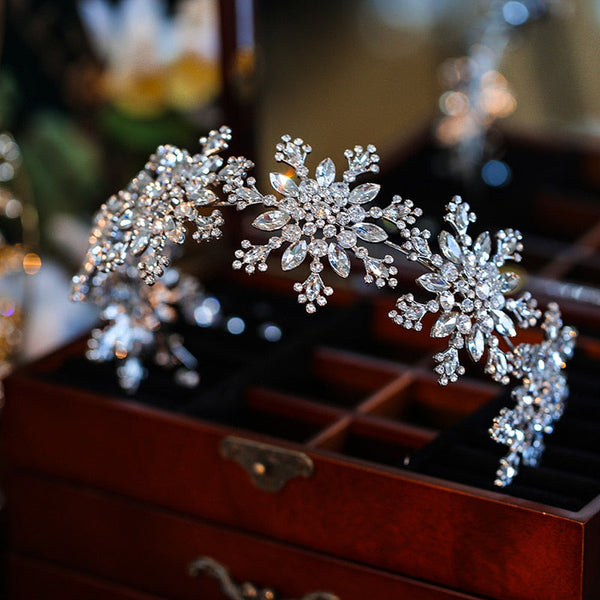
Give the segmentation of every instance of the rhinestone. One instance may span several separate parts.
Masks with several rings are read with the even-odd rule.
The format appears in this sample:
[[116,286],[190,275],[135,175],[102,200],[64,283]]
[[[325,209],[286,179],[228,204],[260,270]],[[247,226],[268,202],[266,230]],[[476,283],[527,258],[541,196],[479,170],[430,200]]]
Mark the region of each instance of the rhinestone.
[[312,256],[317,257],[322,257],[326,255],[328,250],[327,243],[322,238],[317,240],[313,240],[308,247],[308,249]]
[[332,184],[335,179],[335,164],[330,158],[326,158],[318,165],[315,171],[315,174],[317,182],[321,187],[327,187]]
[[369,202],[375,199],[380,189],[380,185],[371,183],[367,183],[358,186],[351,191],[348,198],[349,202],[356,204],[361,204]]
[[376,225],[368,223],[357,223],[351,227],[358,237],[368,242],[378,243],[386,240],[388,236],[382,228]]
[[328,259],[331,266],[338,275],[345,278],[350,274],[351,267],[349,258],[346,253],[338,244],[330,243],[328,250]]
[[302,230],[298,225],[294,224],[290,224],[283,227],[282,232],[282,236],[284,240],[291,242],[297,242],[300,238],[302,234]]
[[299,266],[304,260],[307,254],[307,245],[305,239],[289,246],[283,254],[281,259],[282,269],[285,271],[291,270]]
[[350,248],[354,247],[357,241],[357,237],[355,233],[349,230],[342,230],[337,236],[338,241],[343,248]]
[[253,221],[252,225],[256,228],[265,231],[274,231],[284,226],[290,219],[290,215],[285,212],[278,210],[272,210],[264,213],[260,215]]

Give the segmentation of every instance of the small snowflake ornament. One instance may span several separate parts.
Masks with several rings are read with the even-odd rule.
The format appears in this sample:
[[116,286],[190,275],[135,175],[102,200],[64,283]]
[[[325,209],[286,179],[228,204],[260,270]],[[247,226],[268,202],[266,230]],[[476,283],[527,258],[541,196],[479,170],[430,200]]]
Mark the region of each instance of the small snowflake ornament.
[[270,173],[270,182],[276,194],[263,195],[256,187],[254,179],[248,178],[247,185],[240,185],[229,198],[240,210],[254,204],[262,204],[267,210],[258,216],[252,223],[255,228],[268,233],[277,232],[264,244],[253,244],[248,240],[244,240],[235,255],[234,269],[244,268],[247,273],[267,270],[267,260],[272,251],[283,247],[281,263],[283,271],[290,271],[310,260],[310,274],[305,280],[294,285],[300,303],[305,304],[307,312],[314,313],[317,306],[324,306],[334,289],[324,282],[321,275],[325,261],[339,277],[346,278],[351,274],[351,255],[363,262],[365,282],[395,287],[397,270],[390,255],[379,258],[372,257],[362,242],[373,244],[383,242],[388,238],[385,229],[367,220],[383,216],[380,207],[365,208],[377,197],[380,186],[374,182],[350,186],[360,174],[378,172],[378,157],[374,146],[357,146],[344,152],[349,166],[343,173],[340,182],[336,178],[336,167],[332,159],[326,158],[319,163],[312,178],[304,162],[312,148],[299,138],[293,139],[287,134],[276,147],[275,160],[288,164],[293,169],[294,177],[286,173]]
[[[517,300],[508,299],[505,295],[515,290],[519,283],[519,274],[503,268],[508,261],[519,262],[522,236],[518,231],[510,229],[498,231],[493,238],[488,231],[479,234],[474,241],[468,233],[469,225],[475,221],[475,215],[459,196],[447,205],[445,220],[451,225],[453,232],[442,230],[438,236],[439,254],[433,252],[429,244],[430,232],[415,227],[402,229],[406,242],[399,248],[411,260],[426,266],[430,271],[417,279],[417,285],[436,296],[428,302],[418,302],[411,293],[398,298],[396,309],[389,313],[394,322],[408,329],[421,330],[423,317],[429,312],[439,315],[429,334],[435,338],[449,338],[448,349],[433,356],[437,363],[436,369],[441,385],[455,380],[466,371],[461,364],[458,351],[465,348],[473,362],[479,362],[487,351],[488,357],[486,371],[497,381],[508,384],[510,369],[506,353],[498,347],[501,340],[514,337],[517,332],[517,326],[526,327],[535,325],[540,315],[534,299],[527,292]],[[412,203],[406,210],[412,210]]]

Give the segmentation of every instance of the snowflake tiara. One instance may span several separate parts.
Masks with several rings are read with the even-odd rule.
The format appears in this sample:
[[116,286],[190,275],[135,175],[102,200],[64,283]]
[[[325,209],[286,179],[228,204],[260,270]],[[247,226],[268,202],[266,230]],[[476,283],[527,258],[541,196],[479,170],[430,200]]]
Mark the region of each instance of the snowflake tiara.
[[[495,483],[498,487],[508,485],[517,473],[519,464],[536,465],[543,451],[542,434],[551,432],[551,424],[560,417],[568,390],[565,377],[560,373],[572,355],[577,333],[572,327],[562,327],[558,305],[551,304],[543,316],[542,329],[547,333],[545,342],[532,345],[512,343],[519,331],[540,324],[542,313],[529,291],[516,298],[506,296],[519,287],[520,276],[508,266],[520,261],[523,248],[521,232],[511,229],[480,233],[473,239],[468,229],[477,218],[469,205],[456,195],[446,207],[445,221],[451,226],[437,235],[438,251],[432,249],[432,233],[415,225],[422,212],[413,202],[394,195],[391,203],[383,208],[372,204],[381,189],[375,182],[353,185],[357,177],[366,173],[377,173],[379,158],[373,145],[345,150],[348,168],[337,181],[335,164],[331,158],[322,159],[311,178],[305,162],[312,149],[302,139],[284,135],[276,146],[275,161],[290,165],[294,174],[270,172],[270,183],[276,194],[262,194],[251,177],[235,188],[229,198],[241,210],[255,204],[268,209],[253,220],[254,228],[273,235],[263,244],[243,240],[232,265],[234,269],[243,269],[249,274],[267,270],[270,253],[282,247],[281,268],[285,271],[293,270],[309,260],[310,273],[305,280],[294,284],[300,302],[310,314],[326,304],[334,289],[321,278],[325,259],[338,277],[347,278],[351,274],[353,256],[362,266],[365,282],[396,288],[398,271],[392,255],[374,256],[372,248],[382,244],[428,270],[415,281],[420,287],[434,297],[420,302],[411,292],[400,296],[389,316],[393,322],[407,329],[422,330],[424,317],[429,313],[437,317],[430,331],[430,337],[448,340],[447,347],[433,356],[439,384],[455,382],[466,370],[461,361],[462,352],[476,364],[485,358],[485,371],[493,380],[505,385],[514,380],[521,382],[512,393],[517,405],[512,410],[504,409],[491,425],[490,434],[494,440],[509,446],[510,453],[502,459]],[[389,239],[389,229],[396,229],[402,240],[399,244]]]

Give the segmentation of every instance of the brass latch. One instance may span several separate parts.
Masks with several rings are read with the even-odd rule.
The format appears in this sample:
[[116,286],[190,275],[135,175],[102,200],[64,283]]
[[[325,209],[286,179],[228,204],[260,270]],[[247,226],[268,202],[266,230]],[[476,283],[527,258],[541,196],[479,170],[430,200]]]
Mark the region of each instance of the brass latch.
[[253,483],[261,490],[272,492],[280,491],[290,479],[301,476],[307,478],[313,474],[314,464],[310,457],[304,453],[233,436],[228,436],[220,443],[220,451],[223,457],[233,460],[245,469],[250,476]]

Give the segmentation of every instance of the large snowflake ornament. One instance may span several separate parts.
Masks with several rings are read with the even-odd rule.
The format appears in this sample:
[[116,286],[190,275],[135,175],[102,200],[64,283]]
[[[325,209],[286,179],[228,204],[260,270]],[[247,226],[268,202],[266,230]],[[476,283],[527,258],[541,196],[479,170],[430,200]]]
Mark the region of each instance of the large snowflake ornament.
[[276,147],[275,160],[290,165],[296,177],[283,173],[270,173],[270,183],[277,194],[263,195],[257,188],[253,178],[248,178],[246,185],[239,185],[229,198],[240,210],[254,204],[260,204],[269,209],[252,221],[255,228],[268,233],[277,232],[264,244],[253,244],[248,240],[244,240],[235,255],[234,269],[244,268],[247,273],[267,270],[267,259],[273,250],[284,247],[280,265],[285,272],[300,267],[310,256],[310,274],[305,280],[294,285],[300,303],[305,305],[307,312],[314,313],[317,306],[324,306],[334,290],[324,282],[321,276],[325,259],[338,276],[346,279],[351,273],[351,254],[363,262],[365,282],[375,282],[377,286],[395,286],[397,270],[390,255],[379,258],[370,256],[369,251],[361,242],[378,243],[387,240],[387,232],[381,227],[366,220],[370,218],[381,218],[383,213],[379,207],[364,208],[378,195],[380,185],[372,183],[365,183],[351,187],[357,176],[369,172],[378,173],[378,157],[374,146],[357,146],[344,152],[349,166],[343,173],[341,181],[336,180],[336,167],[331,158],[325,158],[316,167],[314,177],[310,177],[305,161],[312,148],[301,139],[293,139],[287,134]]
[[[186,226],[196,227],[192,237],[198,241],[207,241],[221,237],[222,212],[216,208],[228,204],[216,194],[220,185],[226,194],[235,186],[240,185],[252,163],[244,158],[229,158],[226,163],[218,153],[228,148],[232,133],[226,126],[217,130],[212,130],[207,137],[200,139],[201,151],[194,155],[171,145],[160,146],[150,158],[145,167],[125,189],[112,196],[100,209],[95,217],[89,246],[81,272],[74,281],[73,297],[77,300],[84,299],[94,284],[93,279],[97,273],[113,271],[125,263],[128,256],[135,257],[140,276],[149,285],[154,284],[169,264],[169,252],[165,249],[170,245],[182,245],[186,238]],[[212,213],[205,212],[212,207]]]
[[[453,232],[442,230],[438,236],[440,254],[432,252],[428,241],[430,237],[429,231],[404,226],[401,230],[406,240],[399,248],[410,260],[417,261],[430,270],[416,280],[424,290],[435,294],[435,298],[426,302],[418,302],[412,294],[405,294],[397,300],[396,310],[389,312],[394,322],[408,329],[421,330],[423,317],[428,313],[439,314],[429,334],[435,338],[449,338],[448,348],[434,356],[440,384],[445,384],[455,380],[466,371],[461,363],[458,350],[465,348],[473,361],[479,362],[487,351],[486,371],[497,381],[509,383],[510,366],[507,355],[500,347],[500,340],[514,337],[517,332],[516,326],[526,327],[535,325],[540,315],[534,299],[527,292],[516,300],[505,297],[519,285],[519,274],[503,268],[508,261],[519,262],[522,236],[518,231],[508,229],[497,232],[494,241],[489,232],[482,232],[474,241],[468,233],[469,225],[477,219],[469,206],[457,196],[447,206],[446,221],[451,225]],[[405,212],[413,211],[412,204],[405,203]]]
[[544,450],[543,435],[553,433],[554,423],[560,419],[565,407],[565,401],[569,393],[566,378],[563,372],[567,360],[572,357],[577,336],[577,332],[571,327],[563,325],[558,304],[551,303],[545,313],[541,327],[546,338],[539,344],[520,344],[512,351],[510,360],[514,376],[521,379],[521,384],[512,391],[512,396],[516,403],[513,408],[504,407],[494,419],[489,432],[493,440],[508,446],[509,452],[501,460],[496,476],[495,485],[502,487],[510,484],[518,472],[519,464],[537,466]]

